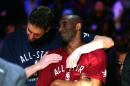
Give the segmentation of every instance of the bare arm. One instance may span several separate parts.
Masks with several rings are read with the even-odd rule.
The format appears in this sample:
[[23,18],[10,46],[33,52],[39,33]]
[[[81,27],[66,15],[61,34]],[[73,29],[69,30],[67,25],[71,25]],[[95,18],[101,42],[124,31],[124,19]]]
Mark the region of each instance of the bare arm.
[[56,54],[51,54],[47,55],[44,55],[37,64],[35,64],[26,68],[25,67],[26,76],[29,78],[31,76],[35,73],[45,68],[50,64],[52,63],[56,63],[60,61],[61,59],[62,61],[62,57],[60,55]]
[[81,54],[88,53],[94,50],[104,48],[109,48],[115,45],[114,44],[114,43],[112,39],[110,38],[109,37],[96,35],[93,41],[87,44],[83,45],[76,49],[78,49],[80,53]]
[[68,59],[67,57],[66,66],[68,68],[72,68],[76,67],[76,66],[81,54],[88,53],[97,49],[105,48],[109,48],[113,46],[114,46],[114,41],[109,37],[96,35],[93,41],[89,43],[83,45],[78,48],[74,51],[73,52],[71,55],[69,55]]

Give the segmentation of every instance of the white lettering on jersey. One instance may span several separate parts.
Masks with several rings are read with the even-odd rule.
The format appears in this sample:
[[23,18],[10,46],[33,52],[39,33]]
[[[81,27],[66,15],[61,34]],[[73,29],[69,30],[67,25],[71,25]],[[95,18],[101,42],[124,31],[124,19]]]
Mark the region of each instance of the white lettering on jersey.
[[37,58],[41,58],[40,57],[39,53],[41,52],[37,51]]
[[20,56],[21,62],[24,63],[25,62],[24,57]]
[[[79,64],[78,66],[77,64],[75,71],[78,71]],[[73,68],[73,70],[74,70],[74,69]]]
[[84,66],[80,66],[78,72],[82,73],[82,71],[84,68]]
[[54,71],[55,76],[59,74],[57,70],[55,68]]
[[61,65],[61,68],[62,72],[65,72],[63,65]]
[[60,72],[65,72],[63,65],[62,65],[58,66],[58,67],[54,69],[54,72],[55,76],[58,74],[62,73]]
[[[65,72],[65,68],[66,69],[63,65],[62,65],[58,66],[58,67],[54,69],[54,72],[55,76],[63,72]],[[81,66],[77,65],[76,68],[70,69],[71,72],[71,70],[76,71],[80,73],[82,73],[83,69],[84,71],[84,66]]]
[[[44,51],[35,51],[37,52],[33,54],[29,52],[23,54],[23,57],[21,54],[20,59],[23,64],[24,63],[31,60],[35,63],[36,63],[36,59],[38,61],[43,55]],[[33,59],[34,59],[34,60],[33,61]]]
[[70,72],[66,72],[65,79],[67,81],[71,80],[70,79]]
[[[42,57],[44,52],[45,51],[41,51],[41,53],[40,57]],[[48,52],[47,50],[45,53]]]
[[84,32],[83,34],[84,34],[83,38],[85,38],[87,35],[89,38],[89,34]]
[[57,68],[58,73],[61,73],[60,67]]
[[106,69],[103,73],[102,71],[103,77],[106,77],[107,73]]
[[74,68],[70,70],[76,71],[82,73],[82,71],[84,68],[84,66],[80,66],[78,65]]
[[30,54],[30,52],[28,52],[29,56],[29,59],[33,59],[32,58]]
[[29,60],[24,53],[25,62],[26,61],[28,61]]

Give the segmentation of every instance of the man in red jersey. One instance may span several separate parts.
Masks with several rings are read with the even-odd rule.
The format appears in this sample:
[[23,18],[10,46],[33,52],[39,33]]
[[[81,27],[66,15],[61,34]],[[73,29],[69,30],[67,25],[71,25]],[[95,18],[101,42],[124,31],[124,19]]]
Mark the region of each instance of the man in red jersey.
[[106,55],[104,51],[100,49],[98,49],[89,53],[81,55],[76,67],[71,69],[66,68],[66,60],[69,55],[78,47],[84,44],[84,43],[81,37],[81,34],[83,30],[82,26],[82,20],[79,16],[75,15],[69,15],[61,18],[59,31],[61,34],[62,40],[63,38],[64,45],[63,47],[52,51],[49,53],[54,53],[58,54],[62,56],[62,60],[60,62],[49,65],[49,66],[40,72],[38,81],[37,82],[37,86],[101,86],[105,83],[106,73],[107,59]]

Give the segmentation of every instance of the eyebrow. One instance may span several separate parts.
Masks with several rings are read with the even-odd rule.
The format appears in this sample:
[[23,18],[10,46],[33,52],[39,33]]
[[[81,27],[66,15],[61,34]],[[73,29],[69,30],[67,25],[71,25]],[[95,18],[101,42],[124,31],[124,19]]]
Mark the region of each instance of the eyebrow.
[[32,32],[27,26],[28,31],[32,33]]
[[27,26],[28,31],[31,33],[36,34],[34,35],[39,35],[39,33],[33,33]]

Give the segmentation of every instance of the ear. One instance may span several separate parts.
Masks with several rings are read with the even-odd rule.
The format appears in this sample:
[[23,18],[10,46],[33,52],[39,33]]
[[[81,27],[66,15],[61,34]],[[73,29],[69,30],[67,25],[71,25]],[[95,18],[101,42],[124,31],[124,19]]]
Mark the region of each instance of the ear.
[[81,23],[77,23],[76,26],[76,30],[81,30],[81,26],[82,27]]

